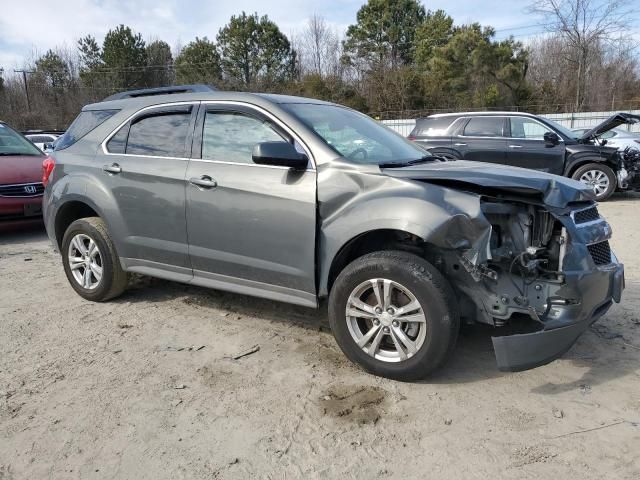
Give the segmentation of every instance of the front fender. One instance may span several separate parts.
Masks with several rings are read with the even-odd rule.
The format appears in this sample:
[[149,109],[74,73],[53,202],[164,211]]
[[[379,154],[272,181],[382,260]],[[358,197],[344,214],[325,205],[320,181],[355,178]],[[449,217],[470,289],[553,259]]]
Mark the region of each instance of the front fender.
[[412,234],[426,242],[445,249],[464,251],[467,258],[474,264],[482,263],[488,259],[491,227],[481,210],[479,195],[412,180],[393,178],[374,170],[370,174],[335,167],[326,172],[319,172],[318,181],[319,220],[320,224],[318,237],[319,295],[324,297],[328,292],[328,280],[332,263],[343,247],[362,234],[376,230],[398,230]]
[[576,147],[573,151],[567,151],[568,154],[563,175],[569,177],[573,174],[574,171],[582,165],[589,163],[603,163],[614,169],[616,172],[617,158],[615,151],[612,153],[609,148],[606,151],[598,152],[591,150],[583,150]]

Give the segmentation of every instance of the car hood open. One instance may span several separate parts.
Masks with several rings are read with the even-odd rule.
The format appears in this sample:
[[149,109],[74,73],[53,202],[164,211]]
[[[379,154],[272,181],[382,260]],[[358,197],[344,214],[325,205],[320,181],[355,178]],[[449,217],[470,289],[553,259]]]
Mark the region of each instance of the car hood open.
[[399,168],[386,168],[381,170],[386,174],[392,177],[416,180],[440,185],[453,188],[463,189],[489,195],[499,194],[512,196],[527,197],[534,201],[558,208],[565,208],[569,203],[584,201],[594,201],[594,195],[592,189],[582,183],[563,177],[533,170],[494,164],[457,160],[455,161],[437,161]]
[[634,124],[640,121],[640,116],[627,113],[617,113],[608,118],[604,121],[586,132],[578,139],[581,141],[587,141],[605,133],[612,129],[625,124]]

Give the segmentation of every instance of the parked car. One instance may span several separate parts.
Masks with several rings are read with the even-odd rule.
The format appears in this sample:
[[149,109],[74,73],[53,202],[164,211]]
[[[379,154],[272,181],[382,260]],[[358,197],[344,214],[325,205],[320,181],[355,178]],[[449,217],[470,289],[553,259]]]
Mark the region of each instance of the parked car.
[[22,135],[3,122],[0,122],[0,228],[4,229],[17,224],[21,225],[42,222],[42,197],[44,190],[42,182],[42,163],[47,157],[36,147]]
[[47,233],[61,254],[64,270],[72,288],[85,299],[104,302],[121,294],[127,286],[127,273],[132,272],[316,308],[327,300],[330,324],[339,346],[350,359],[377,375],[403,380],[422,378],[443,364],[453,352],[461,322],[478,322],[497,327],[523,322],[521,334],[497,336],[493,339],[499,369],[522,370],[548,363],[566,351],[586,328],[622,298],[623,268],[609,246],[611,228],[598,212],[591,188],[560,176],[516,168],[465,161],[443,162],[365,115],[340,105],[299,97],[231,92],[204,92],[157,95],[153,88],[148,95],[115,99],[86,106],[56,146],[54,169],[46,171],[44,210]]
[[[610,147],[614,147],[621,151],[628,147],[638,149],[640,149],[640,133],[631,132],[621,128],[615,128],[597,136],[594,140],[596,143]],[[589,131],[593,129],[593,127],[587,128],[571,129],[577,136],[582,136]],[[602,141],[606,139],[606,143]]]
[[23,135],[35,145],[42,151],[46,153],[53,151],[53,145],[56,140],[61,134],[55,133],[38,132],[32,133],[27,132]]
[[629,177],[630,166],[625,165],[615,148],[594,143],[594,139],[615,127],[640,121],[640,116],[621,113],[614,115],[599,125],[580,135],[546,118],[520,112],[474,112],[470,113],[440,114],[418,119],[409,138],[435,154],[446,158],[463,159],[510,165],[538,170],[572,178],[592,187],[598,201],[606,200],[618,189],[624,189],[636,182]]

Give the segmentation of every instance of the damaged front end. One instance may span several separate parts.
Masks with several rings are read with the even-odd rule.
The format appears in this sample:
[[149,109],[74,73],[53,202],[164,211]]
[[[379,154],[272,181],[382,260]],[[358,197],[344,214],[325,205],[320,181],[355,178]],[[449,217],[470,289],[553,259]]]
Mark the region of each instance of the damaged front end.
[[475,320],[498,327],[513,327],[524,319],[525,333],[492,337],[498,366],[501,370],[518,371],[546,364],[566,352],[586,329],[609,309],[613,301],[619,302],[624,284],[623,266],[619,264],[609,245],[611,228],[599,214],[595,204],[588,202],[572,203],[561,209],[537,204],[482,197],[481,208],[491,228],[487,262],[476,265],[463,253],[445,263],[451,265],[447,274],[456,288],[475,308],[474,312],[463,312],[474,316]]
[[618,186],[622,189],[628,189],[638,191],[640,191],[640,150],[628,147],[621,152],[619,154],[621,160],[620,164],[620,168],[617,173],[618,181]]
[[[546,364],[563,354],[590,325],[607,311],[614,301],[619,303],[624,285],[624,270],[609,246],[611,227],[599,214],[590,192],[585,187],[567,179],[541,173],[492,165],[479,168],[477,164],[462,161],[438,163],[421,170],[406,169],[389,174],[447,188],[453,188],[477,195],[480,211],[473,214],[473,229],[447,228],[447,242],[435,235],[426,240],[441,248],[429,258],[449,280],[461,299],[460,308],[463,319],[472,320],[513,331],[522,325],[526,332],[494,337],[493,341],[498,367],[503,370],[518,371]],[[464,239],[470,242],[465,249]]]

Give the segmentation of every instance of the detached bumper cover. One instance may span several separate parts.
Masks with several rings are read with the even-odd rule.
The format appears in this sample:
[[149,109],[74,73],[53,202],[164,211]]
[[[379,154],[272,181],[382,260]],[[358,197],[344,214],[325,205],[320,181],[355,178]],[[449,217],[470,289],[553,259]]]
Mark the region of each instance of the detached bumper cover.
[[569,305],[561,307],[554,307],[555,317],[546,321],[546,326],[542,331],[525,334],[497,337],[492,338],[498,369],[505,371],[521,371],[544,365],[556,359],[568,351],[582,333],[593,323],[606,313],[614,301],[620,302],[624,286],[624,266],[616,263],[596,272],[567,274],[567,282],[575,282],[583,293],[580,305]]

